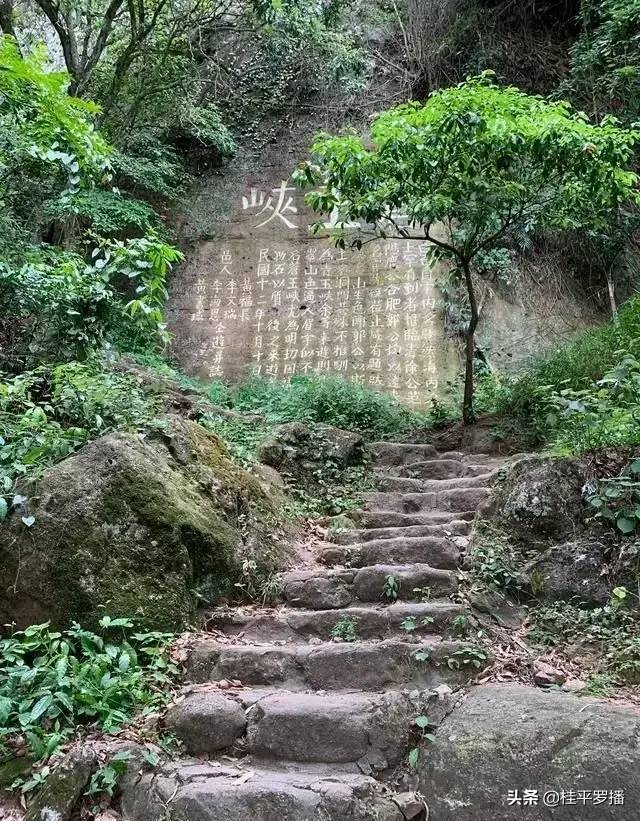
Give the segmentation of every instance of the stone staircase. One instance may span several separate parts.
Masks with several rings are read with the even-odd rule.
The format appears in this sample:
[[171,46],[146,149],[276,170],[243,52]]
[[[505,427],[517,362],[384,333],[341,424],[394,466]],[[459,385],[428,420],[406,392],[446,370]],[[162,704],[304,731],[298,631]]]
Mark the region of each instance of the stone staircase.
[[123,816],[134,821],[193,819],[200,821],[407,821],[427,818],[426,806],[402,776],[408,753],[419,735],[414,718],[429,711],[442,693],[463,685],[477,672],[477,648],[455,637],[465,610],[451,598],[457,590],[457,565],[478,506],[486,499],[503,458],[457,452],[438,453],[433,446],[384,442],[369,446],[379,489],[367,495],[363,509],[349,515],[356,527],[331,531],[331,541],[317,544],[308,565],[283,573],[281,607],[224,609],[213,614],[214,635],[197,639],[188,656],[189,686],[183,701],[171,709],[165,723],[182,740],[187,758],[158,772],[148,773],[123,792]]

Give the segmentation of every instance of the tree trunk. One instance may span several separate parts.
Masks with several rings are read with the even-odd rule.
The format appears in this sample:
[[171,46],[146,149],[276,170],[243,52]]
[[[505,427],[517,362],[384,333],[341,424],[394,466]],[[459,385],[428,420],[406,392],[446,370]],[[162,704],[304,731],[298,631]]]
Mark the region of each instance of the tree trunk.
[[611,268],[609,268],[606,274],[609,300],[612,318],[615,322],[617,319],[617,306],[615,294],[615,284],[613,279],[612,272]]
[[473,404],[474,392],[474,368],[475,334],[479,318],[477,302],[470,268],[468,260],[464,260],[460,263],[463,270],[469,301],[471,315],[466,334],[465,357],[465,377],[463,407],[463,420],[466,425],[474,424],[476,420]]
[[0,0],[0,32],[13,37],[16,39],[16,33],[13,24],[13,0]]

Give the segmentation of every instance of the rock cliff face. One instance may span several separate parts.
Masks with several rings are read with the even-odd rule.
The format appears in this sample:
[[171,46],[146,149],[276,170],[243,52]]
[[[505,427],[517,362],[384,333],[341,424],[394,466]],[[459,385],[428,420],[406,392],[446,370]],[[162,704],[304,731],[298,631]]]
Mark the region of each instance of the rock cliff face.
[[276,521],[275,511],[259,480],[232,464],[220,439],[196,424],[173,417],[166,430],[145,438],[118,432],[94,441],[76,455],[49,469],[35,487],[29,488],[28,515],[35,520],[30,529],[22,522],[28,511],[18,510],[0,530],[0,585],[6,593],[0,601],[2,622],[15,622],[19,627],[48,620],[60,625],[75,619],[90,627],[104,614],[132,617],[142,628],[180,630],[193,618],[196,591],[206,598],[228,593],[241,576],[243,558],[255,560],[259,571],[275,564],[274,545],[266,528]]
[[[431,395],[448,395],[448,381],[455,381],[460,363],[456,338],[462,307],[459,297],[440,293],[440,272],[425,258],[426,244],[388,239],[364,244],[362,249],[335,250],[327,236],[335,215],[329,217],[326,230],[311,231],[319,217],[306,206],[303,192],[292,183],[291,174],[307,154],[316,131],[340,132],[344,127],[364,128],[368,115],[385,107],[384,82],[373,97],[364,94],[348,111],[330,101],[326,112],[305,116],[297,112],[295,122],[279,130],[271,143],[256,153],[243,150],[243,162],[203,179],[186,206],[179,228],[188,257],[172,277],[168,309],[173,354],[185,371],[207,378],[242,379],[249,370],[280,379],[309,374],[333,374],[397,396],[409,406],[428,407]],[[477,342],[486,360],[500,371],[524,364],[533,354],[558,344],[601,318],[579,283],[568,276],[560,287],[556,273],[568,265],[561,249],[536,248],[530,259],[521,261],[509,282],[484,283],[479,294],[482,307]]]

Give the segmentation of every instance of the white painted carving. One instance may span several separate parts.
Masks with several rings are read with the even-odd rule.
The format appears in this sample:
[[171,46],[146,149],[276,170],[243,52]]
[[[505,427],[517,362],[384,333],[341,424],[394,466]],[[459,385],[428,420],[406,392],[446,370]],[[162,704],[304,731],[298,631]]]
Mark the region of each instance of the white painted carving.
[[294,198],[289,192],[295,191],[295,188],[287,186],[287,181],[283,180],[278,188],[273,188],[270,195],[255,188],[250,188],[250,197],[242,196],[242,210],[249,211],[258,209],[256,217],[266,216],[267,217],[255,226],[259,228],[266,225],[276,218],[280,219],[289,229],[297,228],[297,224],[292,221],[285,215],[298,213],[298,209],[294,202]]

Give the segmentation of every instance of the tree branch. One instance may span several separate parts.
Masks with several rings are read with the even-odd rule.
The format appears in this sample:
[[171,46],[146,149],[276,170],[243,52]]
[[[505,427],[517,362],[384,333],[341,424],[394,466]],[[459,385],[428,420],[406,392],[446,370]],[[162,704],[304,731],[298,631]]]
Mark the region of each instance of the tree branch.
[[96,66],[106,46],[116,17],[125,0],[111,0],[106,12],[101,26],[92,49],[86,60],[84,69],[85,79],[89,77]]
[[34,0],[49,20],[58,36],[62,49],[66,67],[74,83],[80,82],[81,76],[80,68],[74,60],[74,55],[70,37],[60,12],[60,8],[57,2],[51,2],[51,0]]

